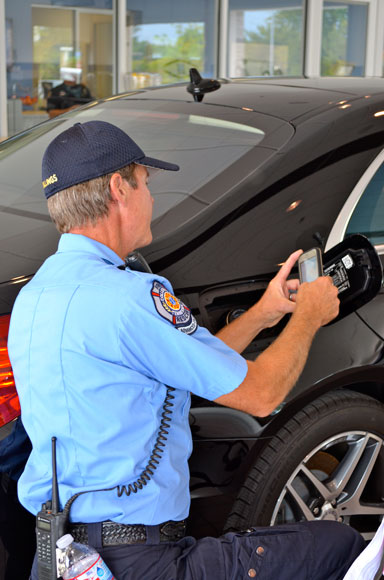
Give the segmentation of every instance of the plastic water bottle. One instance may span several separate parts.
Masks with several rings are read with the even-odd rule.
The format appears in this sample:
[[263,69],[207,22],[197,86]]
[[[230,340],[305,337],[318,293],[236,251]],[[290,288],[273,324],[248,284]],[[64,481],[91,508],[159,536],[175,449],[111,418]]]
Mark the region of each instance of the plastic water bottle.
[[57,541],[57,546],[63,553],[60,561],[59,572],[64,580],[116,580],[97,551],[93,547],[83,544],[75,543],[71,534],[66,534]]

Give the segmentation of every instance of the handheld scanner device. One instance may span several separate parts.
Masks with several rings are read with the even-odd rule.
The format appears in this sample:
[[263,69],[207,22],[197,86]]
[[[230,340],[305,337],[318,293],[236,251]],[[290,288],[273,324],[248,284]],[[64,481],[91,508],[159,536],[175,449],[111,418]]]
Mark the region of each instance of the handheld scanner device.
[[[301,255],[298,262],[300,280],[310,282],[320,275],[330,276],[338,290],[340,305],[339,315],[328,324],[335,323],[364,305],[374,298],[381,288],[383,276],[381,261],[374,247],[366,237],[360,234],[354,234],[341,242],[322,255],[319,248],[314,248]],[[321,257],[322,259],[322,271],[321,268]]]
[[323,275],[322,258],[321,251],[319,248],[315,247],[302,254],[299,258],[298,263],[300,283],[313,281],[318,277]]

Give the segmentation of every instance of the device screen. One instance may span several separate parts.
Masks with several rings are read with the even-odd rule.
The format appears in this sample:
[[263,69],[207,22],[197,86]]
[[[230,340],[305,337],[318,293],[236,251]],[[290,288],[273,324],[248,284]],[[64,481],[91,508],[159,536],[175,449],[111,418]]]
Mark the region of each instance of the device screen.
[[303,282],[311,282],[318,278],[319,275],[318,262],[316,255],[301,262],[301,274]]

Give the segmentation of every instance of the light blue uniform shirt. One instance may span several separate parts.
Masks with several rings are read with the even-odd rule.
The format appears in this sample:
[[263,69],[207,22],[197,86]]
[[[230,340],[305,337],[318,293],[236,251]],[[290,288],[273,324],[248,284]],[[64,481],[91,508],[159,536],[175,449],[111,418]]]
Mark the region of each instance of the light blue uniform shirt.
[[139,523],[153,525],[169,520],[180,520],[187,517],[190,503],[188,461],[192,446],[188,417],[191,392],[211,400],[232,391],[243,381],[247,371],[246,361],[205,329],[198,327],[189,310],[172,295],[172,288],[167,280],[156,275],[117,269],[123,262],[111,249],[87,237],[74,234],[63,234],[57,253],[47,259],[31,281],[20,291],[12,314],[8,346],[22,408],[22,419],[34,447],[19,482],[19,496],[22,504],[33,513],[39,512],[42,503],[51,498],[51,436],[57,436],[57,457],[60,500],[62,507],[73,494],[86,490],[97,490],[130,484],[138,478],[147,464],[157,437],[167,385],[175,388],[171,424],[163,455],[149,483],[135,494],[118,496],[116,490],[87,493],[75,500],[71,510],[70,521],[89,522],[112,520],[122,523]]

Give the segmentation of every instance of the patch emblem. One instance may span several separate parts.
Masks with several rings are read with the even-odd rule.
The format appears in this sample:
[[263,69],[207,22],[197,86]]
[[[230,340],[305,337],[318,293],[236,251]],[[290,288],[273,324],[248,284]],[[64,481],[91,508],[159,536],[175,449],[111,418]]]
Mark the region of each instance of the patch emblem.
[[151,292],[157,312],[172,324],[179,330],[187,334],[192,334],[197,328],[197,323],[190,310],[186,305],[169,292],[165,286],[157,281],[154,281]]

